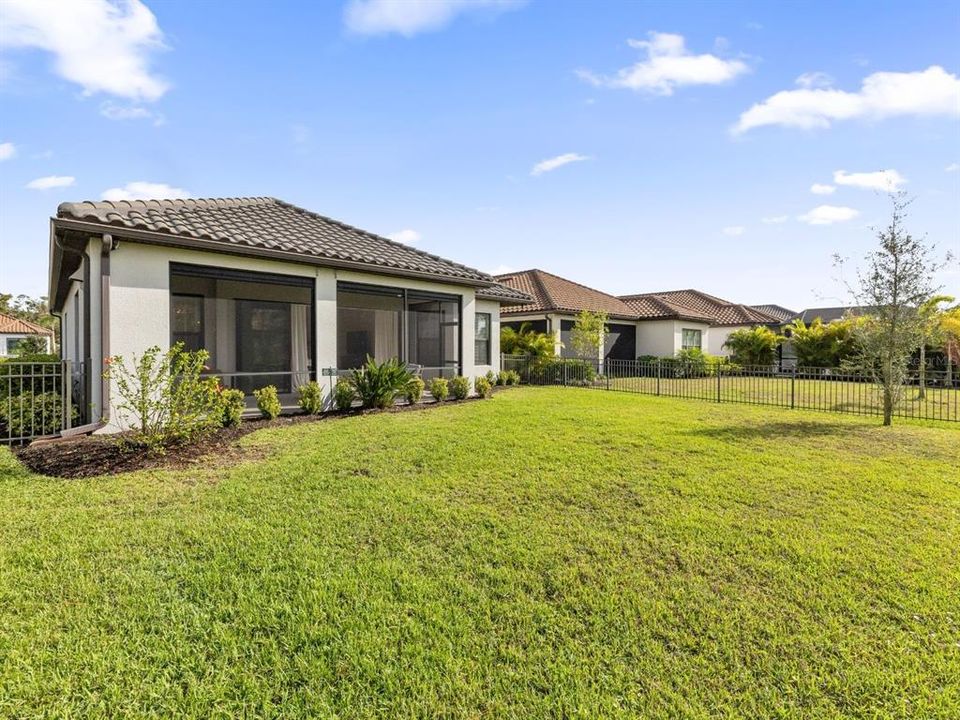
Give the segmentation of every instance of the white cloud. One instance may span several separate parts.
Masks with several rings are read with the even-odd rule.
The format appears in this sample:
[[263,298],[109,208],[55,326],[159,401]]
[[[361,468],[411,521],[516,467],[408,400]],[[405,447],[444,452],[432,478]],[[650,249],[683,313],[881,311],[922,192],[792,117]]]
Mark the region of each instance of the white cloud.
[[355,33],[367,35],[378,35],[394,33],[410,37],[422,32],[436,31],[443,28],[461,14],[481,12],[496,14],[518,8],[523,4],[523,0],[350,0],[344,10],[344,21],[348,29]]
[[833,179],[836,184],[861,188],[885,191],[895,191],[908,181],[895,170],[891,169],[882,171],[859,173],[848,173],[842,170],[835,171]]
[[945,167],[944,172],[955,172],[960,170],[960,163],[951,163]]
[[106,101],[100,105],[99,111],[102,116],[112,120],[121,121],[126,120],[149,119],[154,121],[154,125],[162,125],[165,121],[163,115],[154,112],[145,107],[138,105],[119,105],[110,101]]
[[859,211],[849,207],[825,205],[821,205],[798,217],[797,219],[811,225],[827,225],[851,220],[859,215]]
[[734,237],[742,235],[745,231],[745,226],[727,226],[722,229],[722,233],[727,236]]
[[107,189],[101,195],[101,199],[110,201],[160,199],[179,199],[191,197],[191,193],[187,190],[162,183],[154,183],[142,181],[126,183],[126,186]]
[[0,161],[11,159],[16,155],[16,146],[10,142],[0,143]]
[[798,77],[795,82],[799,87],[806,88],[824,88],[832,86],[834,81],[829,74],[817,71],[803,74]]
[[814,183],[810,188],[810,192],[814,194],[822,195],[826,195],[833,194],[836,190],[835,186],[827,184]]
[[35,179],[27,183],[25,187],[28,189],[41,190],[45,190],[55,188],[69,187],[75,184],[75,178],[72,176],[57,176],[48,176]]
[[899,115],[937,115],[960,116],[960,79],[937,65],[922,71],[906,73],[892,72],[879,72],[866,76],[858,93],[829,88],[802,86],[798,89],[779,92],[743,112],[733,129],[733,133],[742,133],[754,128],[771,125],[808,129],[829,127],[832,121],[861,118],[872,121]]
[[786,222],[790,219],[788,215],[780,215],[778,216],[770,216],[762,218],[762,222],[766,224],[781,224]]
[[33,48],[50,52],[54,57],[54,71],[62,77],[83,87],[85,94],[102,92],[139,101],[155,101],[168,90],[168,84],[149,70],[150,53],[163,48],[163,35],[153,14],[140,0],[125,0],[121,4],[102,0],[76,0],[72,2],[57,0],[4,0],[0,21],[0,46],[15,48]]
[[711,54],[692,55],[686,48],[684,37],[677,34],[650,32],[647,40],[628,40],[629,46],[646,52],[646,59],[628,67],[620,69],[614,76],[601,76],[585,70],[576,71],[581,78],[597,86],[644,91],[659,95],[672,95],[675,88],[688,85],[716,85],[726,83],[749,70],[747,64],[740,60],[732,59],[726,60]]
[[538,162],[531,170],[530,175],[537,176],[554,170],[567,164],[589,160],[590,156],[586,156],[576,153],[566,153],[561,155]]
[[386,237],[397,242],[409,245],[415,244],[421,239],[421,235],[418,231],[411,229],[404,229],[393,233],[387,234]]

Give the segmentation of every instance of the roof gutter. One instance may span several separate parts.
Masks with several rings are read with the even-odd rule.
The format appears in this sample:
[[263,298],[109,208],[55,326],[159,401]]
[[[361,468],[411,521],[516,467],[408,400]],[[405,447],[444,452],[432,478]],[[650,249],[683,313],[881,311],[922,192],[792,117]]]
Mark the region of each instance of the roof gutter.
[[[100,271],[100,362],[99,372],[100,382],[101,417],[96,421],[65,429],[54,435],[36,439],[30,444],[42,444],[55,442],[83,435],[91,434],[105,425],[110,419],[109,379],[105,375],[106,361],[110,354],[110,337],[109,332],[111,279],[110,274],[110,253],[114,247],[113,236],[105,232],[101,237],[100,252],[101,256]],[[62,244],[54,233],[53,242],[55,247],[62,252],[72,252],[89,260],[88,253]],[[85,333],[89,333],[89,321],[84,320]],[[93,350],[89,346],[89,334],[87,334],[87,351]],[[91,351],[90,365],[95,364]],[[62,311],[58,311],[58,316],[62,322]],[[87,287],[85,294],[90,293]]]
[[51,218],[55,227],[64,229],[90,233],[95,235],[116,230],[123,238],[142,243],[199,250],[204,250],[234,255],[260,257],[287,261],[292,263],[369,272],[394,276],[429,280],[474,287],[490,287],[497,283],[493,280],[483,280],[438,274],[353,261],[324,258],[287,251],[249,246],[238,246],[222,241],[194,238],[123,227],[119,227],[65,218]]

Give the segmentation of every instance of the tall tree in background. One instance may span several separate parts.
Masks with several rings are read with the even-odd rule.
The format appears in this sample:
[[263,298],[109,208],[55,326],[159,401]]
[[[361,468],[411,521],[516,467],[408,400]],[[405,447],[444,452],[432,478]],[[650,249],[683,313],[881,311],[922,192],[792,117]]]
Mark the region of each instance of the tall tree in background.
[[599,361],[600,351],[604,346],[607,329],[608,314],[602,311],[595,312],[584,310],[577,315],[570,337],[570,342],[578,356]]
[[946,295],[934,295],[922,303],[918,310],[922,325],[922,335],[919,351],[919,389],[918,398],[923,399],[926,395],[926,346],[931,345],[942,345],[944,338],[942,334],[942,317],[943,313],[940,308],[941,304],[953,302],[954,297]]
[[891,425],[894,406],[899,400],[908,377],[909,360],[924,338],[924,326],[919,307],[940,289],[933,280],[936,273],[951,257],[940,263],[935,257],[935,247],[926,243],[924,238],[914,238],[904,227],[909,201],[904,193],[891,193],[892,210],[890,224],[877,234],[879,247],[865,257],[865,266],[857,270],[857,286],[850,289],[858,305],[870,307],[870,316],[855,328],[855,338],[859,359],[881,389],[883,405],[883,425]]

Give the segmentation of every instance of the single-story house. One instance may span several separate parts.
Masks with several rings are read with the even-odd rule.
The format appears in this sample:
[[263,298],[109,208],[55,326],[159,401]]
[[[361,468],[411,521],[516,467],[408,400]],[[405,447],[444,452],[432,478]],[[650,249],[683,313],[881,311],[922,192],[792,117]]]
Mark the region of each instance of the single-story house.
[[645,355],[670,356],[681,350],[697,348],[708,354],[727,357],[731,352],[723,346],[730,335],[736,331],[761,325],[776,328],[781,322],[778,317],[757,307],[735,303],[694,289],[686,289],[621,296],[622,300],[633,307],[642,323],[638,328],[640,343],[647,351]]
[[781,320],[775,315],[760,308],[733,303],[696,290],[683,290],[615,296],[538,269],[496,275],[499,282],[533,297],[534,302],[506,305],[501,308],[501,325],[518,328],[525,322],[534,330],[554,334],[559,354],[566,356],[576,355],[568,340],[578,313],[582,310],[607,312],[609,332],[603,358],[632,360],[644,356],[669,357],[682,350],[696,348],[713,355],[729,355],[723,344],[729,335],[736,330],[761,325],[779,327]]
[[554,335],[557,354],[563,357],[576,357],[570,338],[577,316],[581,311],[606,312],[609,319],[602,359],[617,359],[634,360],[636,356],[636,331],[635,314],[629,306],[617,297],[538,269],[495,276],[500,283],[533,298],[533,302],[505,305],[501,309],[501,325],[518,329],[526,323],[533,330]]
[[117,430],[114,398],[108,383],[100,380],[107,357],[119,355],[128,359],[150,347],[167,348],[180,341],[190,350],[208,350],[210,371],[246,393],[269,384],[277,386],[284,406],[294,406],[296,387],[312,379],[331,386],[337,372],[358,367],[368,355],[380,361],[393,357],[421,366],[423,377],[463,375],[473,377],[499,369],[500,306],[530,300],[525,294],[497,283],[490,275],[272,198],[243,198],[62,203],[50,224],[50,297],[51,311],[61,318],[63,356],[83,367],[85,395],[80,401],[90,408],[89,420],[106,419],[106,430]]
[[808,308],[793,315],[784,322],[788,323],[799,320],[809,325],[819,318],[823,324],[827,324],[841,320],[851,315],[860,315],[869,314],[873,308],[858,306],[839,306],[833,307]]
[[34,338],[39,339],[44,348],[43,352],[51,354],[54,332],[48,328],[0,312],[0,358],[16,356],[20,345],[25,339]]

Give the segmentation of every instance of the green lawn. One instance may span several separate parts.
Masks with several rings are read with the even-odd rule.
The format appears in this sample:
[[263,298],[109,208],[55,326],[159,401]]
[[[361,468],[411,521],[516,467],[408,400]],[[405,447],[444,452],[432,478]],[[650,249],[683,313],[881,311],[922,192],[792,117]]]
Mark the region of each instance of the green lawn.
[[153,471],[81,482],[32,477],[0,453],[0,717],[518,717],[850,717],[957,718],[960,707],[960,427],[913,424],[882,428],[875,419],[570,389],[524,388],[500,393],[492,400],[422,412],[382,414],[261,431],[244,438],[242,461],[203,462],[191,471]]

